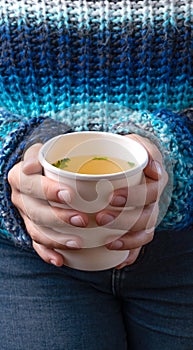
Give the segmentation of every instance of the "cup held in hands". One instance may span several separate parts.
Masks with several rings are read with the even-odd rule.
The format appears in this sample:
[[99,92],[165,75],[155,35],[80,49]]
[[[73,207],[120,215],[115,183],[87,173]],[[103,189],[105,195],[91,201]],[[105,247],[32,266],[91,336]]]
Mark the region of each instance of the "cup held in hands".
[[[58,230],[57,241],[60,241],[59,235],[65,234],[79,235],[82,239],[84,248],[79,251],[62,251],[65,257],[69,266],[84,270],[100,270],[112,267],[122,262],[128,255],[129,251],[108,251],[104,245],[121,236],[129,230],[118,229],[110,225],[98,226],[95,221],[95,214],[105,208],[109,208],[112,195],[114,190],[139,184],[142,180],[143,170],[147,164],[148,160],[148,156],[145,148],[132,139],[118,135],[104,132],[91,132],[77,132],[60,135],[46,142],[41,149],[39,155],[39,159],[44,169],[45,176],[60,182],[62,189],[62,184],[71,187],[74,193],[72,200],[68,206],[57,203],[49,203],[53,206],[59,206],[67,209],[71,208],[78,211],[87,213],[89,217],[89,225],[85,228],[81,228],[65,224],[65,228]],[[75,171],[70,171],[66,169],[61,169],[53,164],[59,160],[64,159],[74,159],[78,157],[95,157],[95,159],[115,159],[127,162],[133,166],[126,169],[111,173],[86,174]],[[121,211],[128,210],[127,203],[124,208],[117,207],[112,209]],[[56,239],[53,232],[51,239]]]

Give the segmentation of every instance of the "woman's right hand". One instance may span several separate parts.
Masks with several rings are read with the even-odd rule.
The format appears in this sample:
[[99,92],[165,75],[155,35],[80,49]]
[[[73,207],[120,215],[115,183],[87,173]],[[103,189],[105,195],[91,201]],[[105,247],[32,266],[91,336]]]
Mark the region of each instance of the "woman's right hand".
[[61,189],[61,184],[42,175],[42,167],[38,160],[38,152],[42,145],[40,144],[35,144],[28,149],[24,156],[24,160],[16,164],[9,172],[8,177],[8,181],[11,187],[12,193],[12,202],[17,208],[24,221],[27,230],[32,239],[33,247],[41,258],[46,262],[52,263],[57,266],[61,266],[65,263],[64,258],[59,252],[55,251],[55,249],[80,249],[82,243],[80,237],[73,235],[63,235],[64,239],[61,244],[55,240],[50,239],[49,235],[45,234],[52,231],[54,235],[54,227],[59,229],[64,228],[65,233],[65,225],[68,224],[78,227],[86,227],[88,223],[88,218],[86,214],[78,212],[70,208],[68,209],[64,209],[50,206],[49,201],[53,201],[62,204],[69,205],[74,192],[64,184]]

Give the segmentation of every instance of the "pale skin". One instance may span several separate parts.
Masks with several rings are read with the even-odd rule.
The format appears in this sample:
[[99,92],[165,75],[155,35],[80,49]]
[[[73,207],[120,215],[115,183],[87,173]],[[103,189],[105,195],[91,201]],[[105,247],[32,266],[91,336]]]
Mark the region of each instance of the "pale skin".
[[[19,211],[24,221],[27,230],[32,239],[33,246],[38,255],[46,262],[59,266],[65,265],[65,259],[60,253],[55,251],[55,249],[81,249],[82,245],[81,238],[77,236],[68,235],[64,235],[64,239],[63,244],[57,242],[50,239],[44,232],[54,231],[54,227],[65,227],[65,223],[79,227],[86,227],[88,224],[88,217],[85,213],[76,211],[70,208],[70,201],[73,196],[73,191],[68,187],[63,185],[62,189],[59,183],[42,175],[42,168],[38,160],[38,154],[41,144],[35,144],[27,150],[22,161],[15,165],[10,171],[8,175],[8,179],[12,192],[12,201]],[[123,263],[116,267],[119,269],[134,262],[137,258],[142,247],[153,239],[156,224],[159,211],[158,206],[160,196],[168,180],[168,176],[163,166],[162,155],[156,146],[151,143],[148,139],[133,134],[124,137],[130,137],[142,144],[148,152],[149,156],[149,161],[147,166],[144,170],[145,180],[142,184],[129,188],[123,188],[115,191],[111,201],[112,206],[120,207],[120,213],[125,204],[136,208],[130,211],[130,216],[126,211],[122,216],[118,223],[120,227],[126,230],[129,226],[129,230],[120,238],[108,244],[107,248],[113,250],[130,250],[129,256]],[[96,223],[101,226],[107,224],[113,228],[116,222],[115,218],[119,215],[119,211],[111,210],[107,209],[96,214]],[[49,201],[68,204],[70,209],[67,210],[50,206]],[[132,220],[136,217],[134,224]]]

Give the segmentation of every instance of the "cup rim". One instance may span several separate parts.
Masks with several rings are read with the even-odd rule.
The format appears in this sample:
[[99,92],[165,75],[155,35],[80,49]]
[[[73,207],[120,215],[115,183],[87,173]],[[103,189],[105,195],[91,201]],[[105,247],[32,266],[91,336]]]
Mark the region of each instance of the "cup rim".
[[59,169],[46,160],[45,155],[45,150],[54,143],[62,137],[66,138],[67,137],[83,134],[87,135],[92,133],[98,136],[102,136],[102,137],[106,136],[121,140],[123,136],[118,134],[108,132],[86,131],[78,132],[67,133],[58,135],[48,140],[41,148],[39,152],[39,161],[43,168],[50,172],[62,177],[67,177],[73,179],[89,181],[95,181],[103,179],[112,180],[117,180],[127,175],[132,176],[145,168],[148,162],[148,153],[144,146],[138,142],[134,140],[129,138],[125,138],[124,142],[132,143],[136,147],[140,148],[144,155],[144,160],[140,164],[133,168],[124,171],[108,174],[83,174],[72,172],[67,171],[63,169]]

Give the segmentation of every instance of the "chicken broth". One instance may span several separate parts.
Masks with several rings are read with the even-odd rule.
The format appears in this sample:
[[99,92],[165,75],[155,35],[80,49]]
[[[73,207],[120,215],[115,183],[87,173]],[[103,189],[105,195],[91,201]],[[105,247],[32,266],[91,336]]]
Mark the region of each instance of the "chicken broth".
[[64,158],[53,163],[54,166],[58,168],[66,171],[73,172],[81,174],[97,175],[106,174],[111,174],[126,171],[130,169],[135,167],[135,163],[130,161],[120,159],[112,157],[98,156],[77,156],[69,158]]

